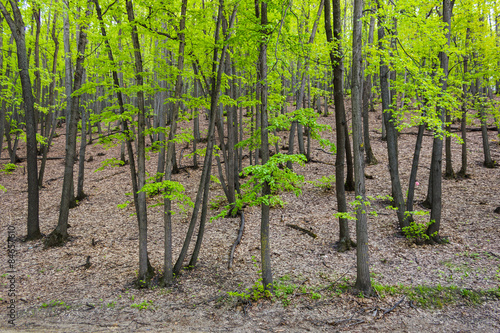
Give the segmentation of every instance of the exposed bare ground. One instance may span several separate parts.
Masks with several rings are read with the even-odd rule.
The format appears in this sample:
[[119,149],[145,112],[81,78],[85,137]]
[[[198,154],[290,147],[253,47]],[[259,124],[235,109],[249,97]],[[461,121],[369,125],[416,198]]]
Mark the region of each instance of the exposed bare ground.
[[[285,308],[281,301],[260,300],[247,303],[229,296],[226,292],[246,290],[258,280],[260,211],[257,207],[245,210],[246,226],[241,244],[236,248],[233,269],[227,270],[228,255],[239,225],[239,219],[222,219],[207,225],[200,259],[194,270],[184,271],[172,289],[137,290],[133,284],[138,266],[138,230],[132,208],[118,209],[117,205],[131,199],[124,194],[131,191],[128,166],[94,172],[106,158],[119,157],[119,147],[106,150],[99,146],[89,146],[86,158],[93,157],[93,161],[86,163],[86,192],[90,196],[70,211],[70,239],[64,247],[44,249],[42,241],[21,242],[26,232],[27,186],[23,163],[11,174],[0,174],[0,183],[8,189],[0,195],[1,247],[6,250],[7,226],[14,226],[18,235],[16,263],[17,319],[14,328],[7,323],[7,289],[3,288],[0,293],[2,299],[0,329],[13,329],[35,332],[112,331],[185,331],[286,332],[321,331],[482,332],[500,332],[500,304],[495,297],[485,298],[479,306],[459,297],[449,305],[424,307],[399,293],[366,299],[338,289],[355,281],[355,251],[340,254],[333,248],[338,234],[335,193],[322,191],[309,184],[304,184],[303,193],[298,199],[288,192],[282,195],[289,205],[271,210],[271,242],[274,280],[284,279],[283,284],[304,286],[288,296],[289,304]],[[421,285],[433,288],[456,286],[460,289],[485,290],[498,287],[500,280],[500,215],[493,212],[500,204],[500,169],[484,169],[480,132],[469,132],[469,180],[443,180],[443,214],[441,235],[449,237],[450,245],[415,246],[396,234],[396,213],[385,209],[386,203],[375,201],[372,206],[380,214],[369,218],[371,273],[377,285],[415,287]],[[40,193],[40,219],[42,232],[47,235],[56,225],[62,184],[63,160],[49,160],[47,164],[44,187]],[[390,195],[390,182],[385,142],[380,140],[380,115],[371,112],[372,143],[379,165],[366,167],[368,195]],[[150,260],[156,269],[161,269],[163,260],[163,223],[159,207],[148,211]],[[324,163],[311,163],[294,169],[310,181],[334,173],[333,157],[317,149],[313,143],[313,159]],[[401,177],[406,191],[415,140],[415,130],[405,130],[399,138]],[[417,204],[425,198],[429,171],[432,137],[425,135],[416,193],[416,209],[423,209]],[[186,186],[188,194],[194,198],[201,170],[187,169],[174,177]],[[178,255],[187,227],[187,218],[176,215],[174,227],[174,256]],[[50,157],[63,157],[65,136],[60,135],[51,149]],[[500,151],[494,131],[489,131],[493,160],[500,160]],[[460,168],[460,144],[453,142],[454,171]],[[294,224],[318,234],[317,239],[285,225]],[[152,175],[156,170],[157,154],[152,154],[147,167]],[[5,250],[0,265],[1,274],[9,271]],[[220,186],[213,184],[212,196],[223,194]],[[334,117],[330,116],[319,121],[333,125]],[[83,267],[88,256],[92,257],[90,269]],[[182,166],[192,164],[191,159],[183,158]],[[1,278],[4,285],[9,282],[5,273]],[[139,304],[150,304],[147,309],[138,309]],[[24,145],[17,154],[25,157]],[[326,137],[334,138],[334,133],[324,133]],[[321,297],[312,297],[311,291],[317,292]],[[332,290],[324,288],[333,284]],[[280,132],[282,138],[288,133]]]

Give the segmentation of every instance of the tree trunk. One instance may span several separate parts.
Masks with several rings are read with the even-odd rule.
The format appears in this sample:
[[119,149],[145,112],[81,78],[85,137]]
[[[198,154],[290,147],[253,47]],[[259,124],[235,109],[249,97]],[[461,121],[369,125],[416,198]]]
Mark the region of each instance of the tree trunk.
[[[224,58],[227,48],[227,43],[225,43],[219,58],[218,53],[218,49],[214,47],[214,53],[212,61],[212,79],[210,95],[211,99],[208,133],[207,137],[208,139],[203,168],[193,211],[187,233],[180,253],[173,270],[175,275],[179,274],[183,266],[183,262],[187,254],[196,223],[201,202],[202,196],[204,196],[203,201],[202,213],[197,240],[190,263],[194,266],[196,263],[202,243],[207,209],[207,202],[214,142],[216,112],[218,112],[218,104],[223,70],[223,66],[218,66],[218,64],[224,63]],[[215,44],[220,43],[220,33],[224,7],[224,0],[220,0],[219,4],[218,15],[215,32]],[[230,22],[231,28],[236,15],[237,7],[235,5]],[[227,35],[225,41],[226,42],[230,35]]]
[[[179,99],[182,97],[182,83],[183,85],[182,74],[184,67],[185,33],[184,35],[187,5],[187,0],[183,0],[181,7],[181,19],[179,25],[179,32],[178,36],[179,42],[179,49],[177,65],[178,73],[176,80],[174,96],[176,100],[173,112],[168,139],[165,175],[165,180],[170,181],[171,179],[173,168],[174,150],[175,148],[173,139],[174,140],[177,130],[177,123],[179,108],[181,103]],[[171,202],[170,198],[164,198],[164,274],[162,283],[167,286],[171,285],[173,281],[173,267],[172,244]]]
[[359,290],[366,295],[370,296],[373,292],[370,275],[369,264],[367,218],[365,202],[365,186],[363,140],[362,123],[362,94],[361,90],[362,48],[362,24],[361,20],[363,5],[363,0],[354,0],[353,23],[353,41],[352,48],[353,52],[352,67],[352,100],[353,134],[354,165],[355,175],[355,196],[359,203],[356,208],[357,264],[357,276],[355,288]]
[[[74,184],[73,181],[73,172],[76,150],[76,143],[78,116],[79,97],[75,96],[71,100],[71,108],[70,121],[66,124],[69,128],[66,140],[66,150],[64,176],[58,223],[57,227],[49,235],[46,241],[46,246],[58,246],[64,243],[68,237],[67,231],[70,205],[73,198],[72,192]],[[81,24],[78,42],[76,65],[74,79],[73,91],[79,90],[82,84],[84,67],[83,67],[85,51],[87,41],[86,26]],[[92,13],[92,5],[89,1],[86,16],[89,17]]]
[[[126,0],[126,6],[128,19],[132,27],[131,32],[131,36],[134,49],[135,67],[135,75],[136,83],[139,88],[137,92],[138,116],[137,141],[137,159],[138,189],[140,190],[145,185],[146,179],[145,154],[145,113],[144,102],[143,79],[142,74],[143,70],[141,50],[134,14],[132,1]],[[148,269],[147,236],[147,217],[146,196],[146,192],[138,192],[138,215],[140,215],[139,228],[139,268],[138,285],[141,287],[148,287],[151,275]]]
[[[462,146],[461,157],[462,163],[460,171],[459,171],[457,176],[465,178],[467,177],[467,145],[466,124],[467,120],[468,98],[468,88],[466,82],[462,86],[463,95],[462,108],[461,131],[461,137],[463,141]],[[469,58],[467,55],[463,55],[463,70],[464,82],[466,76],[468,72],[468,62]],[[470,37],[470,28],[467,28],[465,44],[466,50],[468,46],[468,41]],[[498,23],[497,26],[498,29]],[[499,126],[500,129],[500,123]]]
[[[16,2],[10,0],[13,18],[1,1],[0,3],[0,9],[8,24],[15,39],[17,50],[18,66],[20,74],[22,89],[22,95],[25,107],[26,129],[27,153],[28,193],[27,239],[28,240],[38,239],[42,236],[39,227],[39,198],[38,185],[37,162],[36,125],[35,119],[34,100],[29,73],[29,64],[26,51],[25,34],[25,25],[19,8]],[[14,149],[14,155],[16,154]]]
[[[263,165],[267,163],[269,159],[268,122],[267,115],[268,111],[267,98],[268,91],[267,80],[267,41],[266,37],[269,33],[267,30],[268,21],[267,12],[267,2],[261,1],[261,32],[263,35],[260,44],[259,65],[260,69],[258,77],[258,81],[261,86],[261,141],[262,163]],[[270,208],[268,204],[262,203],[261,210],[261,235],[260,239],[261,251],[261,260],[262,282],[264,289],[273,292],[273,280],[271,266],[271,259],[269,225],[269,216]],[[270,185],[266,181],[262,191],[262,196],[267,196],[271,194]]]
[[[443,138],[439,136],[435,136],[433,140],[433,145],[431,166],[432,180],[432,193],[431,212],[430,219],[432,223],[425,232],[428,234],[430,243],[440,243],[441,241],[439,233],[441,218],[442,202],[442,179],[441,175],[442,169],[442,158]],[[448,47],[450,43],[451,18],[452,12],[451,0],[443,0],[443,14],[442,19],[445,24],[445,33],[447,40]],[[447,86],[449,59],[448,54],[444,51],[440,52],[441,67],[443,71],[443,76],[441,80],[442,88],[442,92],[446,91]],[[444,120],[444,116],[446,111],[442,109],[438,109],[438,115],[442,124]]]
[[[366,163],[370,165],[374,165],[378,163],[376,158],[373,153],[371,146],[371,142],[369,132],[369,111],[370,105],[372,101],[372,75],[370,74],[365,77],[363,85],[363,129],[365,148],[365,157]],[[373,44],[374,36],[375,21],[375,17],[371,15],[370,21],[368,43],[369,45]],[[365,68],[368,68],[369,64],[370,63],[366,62]]]
[[[1,104],[0,107],[0,159],[2,154],[3,148],[3,141],[5,126],[5,110],[6,106],[5,99],[3,99]],[[3,36],[3,19],[4,21],[3,15],[0,15],[0,49],[2,50],[4,49]],[[4,75],[3,74],[3,52],[0,52],[0,74]],[[2,90],[6,89],[6,87],[5,86],[1,86]]]
[[[397,131],[394,124],[395,119],[393,117],[391,106],[395,106],[395,102],[392,97],[389,88],[388,76],[390,75],[389,68],[381,56],[380,61],[380,81],[382,100],[382,107],[383,117],[387,133],[387,146],[393,199],[396,207],[399,224],[400,229],[409,226],[409,221],[408,217],[405,213],[405,205],[399,174],[398,150],[397,137]],[[379,47],[380,51],[384,51],[383,40],[385,36],[384,17],[379,14],[379,27],[378,31]],[[379,12],[381,7],[379,2]]]
[[[342,87],[341,47],[340,40],[341,33],[340,28],[340,1],[335,0],[333,3],[334,27],[335,31],[335,41],[332,31],[330,12],[331,4],[330,0],[325,0],[325,30],[328,43],[332,43],[337,42],[337,52],[331,51],[330,58],[333,69],[334,99],[335,107],[336,137],[337,154],[335,164],[337,208],[339,213],[347,213],[347,205],[345,193],[344,178],[345,144],[345,133],[346,129],[344,117],[344,103]],[[344,218],[339,218],[339,235],[338,250],[341,252],[351,249],[354,243],[351,239],[349,231],[348,220]]]
[[50,148],[55,131],[57,118],[57,108],[55,100],[55,89],[57,69],[58,56],[59,46],[59,42],[55,32],[56,32],[57,18],[57,12],[56,12],[53,19],[51,36],[54,43],[54,54],[52,68],[52,73],[53,77],[49,87],[49,111],[47,115],[46,124],[46,132],[45,136],[48,141],[47,144],[42,146],[42,160],[41,165],[39,170],[38,183],[39,188],[41,188],[43,184],[43,180],[45,168],[48,152]]

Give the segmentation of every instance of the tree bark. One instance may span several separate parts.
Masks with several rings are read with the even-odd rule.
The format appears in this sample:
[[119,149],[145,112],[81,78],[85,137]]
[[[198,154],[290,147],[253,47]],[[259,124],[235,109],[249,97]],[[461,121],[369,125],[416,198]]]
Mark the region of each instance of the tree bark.
[[[46,245],[50,247],[62,245],[66,241],[68,237],[67,231],[70,205],[73,198],[73,172],[76,150],[76,143],[78,116],[79,100],[79,96],[74,96],[71,100],[71,111],[69,123],[66,124],[69,128],[66,140],[66,150],[64,176],[58,223],[57,227],[49,235],[46,241]],[[80,29],[77,51],[78,52],[74,78],[73,91],[75,92],[81,88],[84,68],[83,66],[86,46],[87,42],[86,26],[81,24]],[[92,13],[92,5],[89,1],[86,16],[89,17]]]
[[[334,20],[335,38],[332,32],[331,18],[330,14],[331,10],[330,0],[325,0],[325,30],[328,43],[337,42],[337,48],[336,53],[333,49],[330,53],[330,58],[333,69],[334,99],[335,107],[336,139],[337,152],[335,164],[337,208],[339,213],[347,213],[347,203],[345,194],[344,175],[345,149],[345,137],[346,126],[344,118],[344,103],[342,87],[341,46],[339,39],[341,35],[340,28],[340,1],[336,0],[333,1],[333,10],[334,16],[338,18]],[[348,220],[344,218],[339,218],[339,235],[338,250],[341,252],[347,251],[353,247],[354,243],[351,239],[349,231]]]
[[366,198],[365,195],[364,154],[363,150],[362,113],[361,71],[362,65],[362,24],[361,20],[363,5],[363,0],[354,0],[353,23],[353,41],[352,48],[353,52],[352,65],[352,83],[351,87],[352,97],[353,135],[354,164],[355,176],[355,196],[359,203],[356,208],[357,264],[357,275],[355,288],[359,290],[366,295],[370,296],[373,292],[370,275],[369,264],[367,218],[365,202]]
[[[22,89],[22,95],[25,106],[26,130],[27,152],[28,202],[27,233],[27,240],[39,239],[41,236],[39,225],[39,198],[38,185],[37,162],[36,123],[35,119],[34,100],[29,73],[29,64],[26,50],[25,35],[25,25],[20,10],[15,1],[10,1],[12,9],[12,17],[2,2],[0,2],[0,9],[8,24],[15,39],[17,50],[18,66],[20,74]],[[14,150],[14,157],[17,152]]]
[[[183,0],[181,6],[181,17],[179,25],[179,34],[178,32],[179,48],[177,66],[178,73],[177,75],[174,96],[176,100],[172,116],[167,146],[167,152],[165,174],[165,180],[170,181],[172,176],[174,152],[175,147],[173,139],[174,140],[177,130],[177,123],[179,108],[181,103],[183,79],[182,78],[184,67],[185,33],[184,34],[187,5],[187,0]],[[163,284],[167,286],[172,285],[173,279],[172,235],[171,210],[171,200],[165,197],[164,202],[164,269]]]
[[[142,74],[143,70],[141,48],[139,41],[132,2],[131,0],[126,0],[126,5],[128,20],[132,26],[131,33],[132,43],[134,48],[135,70],[135,75],[136,83],[139,87],[137,94],[138,112],[137,145],[137,159],[138,189],[140,190],[145,185],[146,179],[145,154],[145,113],[144,102],[143,79]],[[147,217],[146,196],[146,192],[138,192],[138,215],[140,215],[139,226],[139,268],[138,285],[141,287],[148,287],[151,275],[148,269],[147,236]]]
[[[405,213],[405,204],[399,174],[398,150],[397,137],[397,131],[394,124],[395,120],[392,113],[391,105],[395,105],[391,92],[390,94],[388,77],[390,74],[389,68],[381,56],[380,61],[380,81],[382,100],[382,107],[383,117],[387,133],[387,146],[393,199],[396,207],[399,224],[400,229],[409,226],[409,221],[408,217]],[[383,40],[385,37],[385,29],[383,24],[384,18],[380,13],[379,16],[379,26],[378,31],[379,49],[384,52]],[[378,2],[379,12],[381,8],[380,2]]]
[[[373,153],[369,132],[369,112],[370,106],[372,102],[372,75],[368,74],[364,79],[363,88],[363,129],[365,148],[365,159],[366,163],[370,165],[374,165],[378,163],[376,158]],[[371,16],[370,20],[368,40],[369,45],[373,44],[374,39],[375,17]],[[366,60],[365,68],[368,68],[369,64]]]
[[[442,179],[441,175],[442,169],[442,156],[443,140],[442,136],[436,135],[433,140],[433,145],[431,167],[432,180],[431,211],[430,217],[431,223],[426,231],[427,234],[431,243],[440,243],[441,241],[439,234],[442,206]],[[451,20],[452,10],[451,0],[443,0],[443,14],[442,19],[445,24],[444,30],[447,41],[448,47],[450,43]],[[440,52],[441,67],[443,71],[443,76],[440,81],[442,85],[442,91],[445,92],[448,86],[447,82],[449,70],[449,57],[444,50]],[[443,124],[446,111],[440,108],[438,111],[438,115],[442,124]]]
[[[269,159],[268,123],[267,115],[268,111],[267,97],[268,93],[267,78],[267,38],[268,32],[267,2],[261,1],[261,32],[263,35],[260,44],[259,63],[260,71],[258,77],[258,81],[261,88],[261,141],[262,163],[263,165],[267,163]],[[261,234],[260,238],[261,248],[261,258],[262,282],[264,289],[273,292],[273,281],[271,265],[270,237],[269,228],[269,215],[270,209],[269,205],[263,203],[261,207]],[[267,196],[271,194],[270,185],[266,181],[262,191],[262,196]]]

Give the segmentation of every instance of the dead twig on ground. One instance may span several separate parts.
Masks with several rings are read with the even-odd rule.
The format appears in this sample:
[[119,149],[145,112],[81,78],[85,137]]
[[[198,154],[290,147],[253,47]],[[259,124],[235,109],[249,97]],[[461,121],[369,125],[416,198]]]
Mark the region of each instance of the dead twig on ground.
[[406,296],[403,296],[403,298],[397,302],[394,306],[389,309],[385,310],[383,314],[382,313],[382,317],[391,312],[392,311],[403,302]]
[[303,228],[294,224],[286,224],[286,226],[291,228],[294,229],[298,230],[306,234],[307,234],[313,238],[317,238],[317,235],[311,231]]

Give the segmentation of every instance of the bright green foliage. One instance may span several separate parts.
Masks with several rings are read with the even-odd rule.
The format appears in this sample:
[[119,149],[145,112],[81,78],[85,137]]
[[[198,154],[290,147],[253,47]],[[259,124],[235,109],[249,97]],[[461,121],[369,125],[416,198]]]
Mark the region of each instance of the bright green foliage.
[[[408,227],[403,227],[402,230],[405,235],[408,239],[414,240],[418,243],[421,243],[425,241],[430,239],[429,235],[426,234],[426,231],[430,225],[434,223],[433,219],[430,221],[421,223],[412,221]],[[436,234],[437,236],[437,231],[435,234],[431,235],[433,238]]]
[[[253,206],[257,206],[263,204],[271,206],[284,206],[286,203],[282,200],[278,194],[281,191],[293,191],[297,197],[301,194],[301,186],[304,181],[304,177],[295,173],[286,167],[287,162],[297,163],[303,166],[306,160],[304,155],[296,155],[274,154],[266,164],[249,166],[244,168],[243,174],[249,178],[241,187],[242,194],[238,196],[234,205],[227,205],[217,216],[210,218],[213,220],[226,216],[231,210],[235,213],[243,208],[244,205]],[[271,189],[271,195],[262,196],[261,192],[266,181]]]
[[[138,191],[140,192],[144,192],[151,196],[160,193],[162,197],[170,200],[175,203],[182,214],[187,214],[190,208],[194,207],[194,204],[189,196],[186,195],[184,186],[180,183],[175,181],[165,180],[161,182],[157,182],[149,183],[145,184],[143,188]],[[159,202],[150,206],[151,207],[163,206],[163,202]],[[171,211],[172,215],[176,212]]]
[[145,300],[141,303],[135,303],[130,305],[132,308],[136,308],[140,310],[146,310],[151,309],[149,310],[154,310],[153,301],[151,300],[147,301]]
[[95,172],[104,170],[107,167],[114,167],[123,166],[125,163],[122,161],[115,158],[105,159],[101,164],[101,167],[100,167],[93,172]]
[[335,175],[331,174],[333,175],[328,176],[324,176],[318,179],[313,181],[309,181],[312,185],[321,189],[324,191],[329,191],[335,188],[335,179],[336,181]]
[[323,296],[314,288],[302,286],[288,282],[289,278],[288,276],[284,276],[277,282],[273,284],[274,294],[264,289],[262,282],[262,278],[259,278],[252,287],[248,288],[241,292],[228,292],[229,296],[234,299],[241,299],[247,301],[257,301],[261,299],[267,298],[273,301],[280,301],[284,307],[290,306],[291,298],[297,294],[306,294],[310,295],[311,299],[316,300],[320,299]]
[[15,164],[11,163],[6,163],[2,169],[0,169],[0,172],[7,173],[5,174],[10,174],[18,167]]

